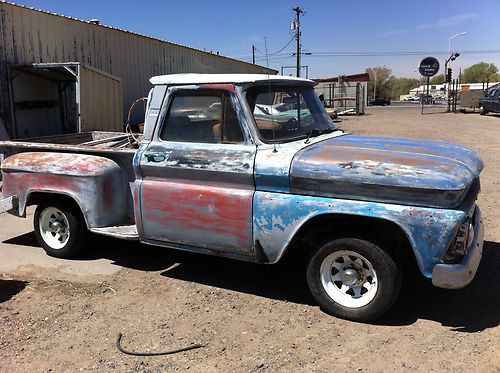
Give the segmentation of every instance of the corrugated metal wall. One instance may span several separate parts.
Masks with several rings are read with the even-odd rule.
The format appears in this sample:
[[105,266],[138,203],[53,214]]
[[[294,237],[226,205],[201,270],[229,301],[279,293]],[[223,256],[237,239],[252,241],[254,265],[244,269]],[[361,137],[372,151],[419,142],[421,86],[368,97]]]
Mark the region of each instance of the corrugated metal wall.
[[123,131],[123,114],[122,109],[123,105],[122,92],[122,82],[121,80],[107,74],[103,74],[98,71],[80,66],[79,71],[79,91],[81,99],[80,108],[80,120],[81,132],[85,132],[93,130],[114,131]]
[[0,119],[10,123],[8,99],[9,95],[7,65],[58,62],[78,62],[102,70],[123,80],[123,115],[136,98],[147,95],[150,85],[148,80],[151,76],[174,73],[196,72],[203,73],[260,73],[268,71],[273,75],[276,71],[259,66],[212,54],[120,30],[93,24],[24,7],[9,3],[0,2]]

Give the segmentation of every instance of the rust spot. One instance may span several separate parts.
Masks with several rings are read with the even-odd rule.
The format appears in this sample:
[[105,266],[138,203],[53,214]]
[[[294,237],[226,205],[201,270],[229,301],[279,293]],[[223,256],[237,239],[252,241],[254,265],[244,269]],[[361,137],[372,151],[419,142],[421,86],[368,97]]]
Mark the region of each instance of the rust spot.
[[235,92],[235,89],[233,84],[226,83],[224,84],[204,84],[200,85],[200,88],[207,89],[223,90],[226,91]]
[[169,229],[176,228],[175,235],[181,235],[189,241],[190,237],[201,233],[207,237],[216,236],[220,237],[222,241],[236,242],[239,248],[248,247],[251,241],[251,225],[253,189],[223,187],[216,183],[209,183],[202,185],[183,180],[177,181],[162,181],[144,180],[143,185],[143,197],[144,225],[154,223]]
[[9,157],[2,163],[2,171],[8,171],[21,170],[27,172],[32,172],[54,174],[59,174],[75,176],[82,175],[95,176],[103,174],[109,169],[117,166],[114,162],[106,158],[102,157],[81,154],[77,155],[73,154],[42,152],[24,152]]

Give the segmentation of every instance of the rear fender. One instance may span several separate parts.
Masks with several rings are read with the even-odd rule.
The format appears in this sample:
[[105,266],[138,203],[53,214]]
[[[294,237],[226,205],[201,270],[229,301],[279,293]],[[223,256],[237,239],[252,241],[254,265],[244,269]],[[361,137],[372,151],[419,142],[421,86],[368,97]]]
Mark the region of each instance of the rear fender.
[[30,196],[36,193],[45,193],[68,196],[78,204],[89,228],[101,227],[123,223],[126,218],[126,184],[125,176],[118,164],[107,158],[97,156],[80,154],[44,152],[28,152],[17,154],[7,158],[2,164],[3,188],[4,197],[16,195],[19,201],[17,215],[25,217],[26,207],[30,201]]

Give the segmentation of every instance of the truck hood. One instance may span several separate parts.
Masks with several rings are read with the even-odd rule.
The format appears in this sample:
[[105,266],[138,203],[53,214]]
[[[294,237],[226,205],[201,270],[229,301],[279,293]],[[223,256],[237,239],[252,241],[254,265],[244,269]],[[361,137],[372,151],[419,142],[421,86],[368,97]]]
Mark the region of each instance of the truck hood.
[[[443,142],[350,135],[346,135],[319,142],[300,150],[293,158],[290,171],[291,193],[307,194],[352,199],[356,199],[432,207],[453,208],[460,204],[470,189],[478,189],[478,177],[484,164],[475,152],[463,146]],[[471,188],[472,184],[477,184],[477,188]]]

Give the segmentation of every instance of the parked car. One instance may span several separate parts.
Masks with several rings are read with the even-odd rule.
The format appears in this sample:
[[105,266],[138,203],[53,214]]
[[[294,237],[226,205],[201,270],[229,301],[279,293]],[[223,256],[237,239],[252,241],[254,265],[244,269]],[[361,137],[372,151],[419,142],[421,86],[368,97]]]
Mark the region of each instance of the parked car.
[[[245,74],[178,74],[151,78],[154,87],[149,94],[143,136],[120,133],[94,133],[59,136],[56,144],[47,139],[0,142],[0,150],[7,156],[1,166],[4,198],[0,203],[0,211],[26,218],[27,205],[35,205],[34,228],[37,242],[51,256],[69,259],[87,248],[88,232],[160,246],[265,264],[277,263],[288,251],[300,252],[307,260],[306,279],[314,299],[327,313],[352,320],[365,321],[380,317],[389,310],[398,297],[402,282],[402,262],[415,262],[421,274],[441,288],[461,288],[473,280],[481,259],[483,239],[481,213],[475,202],[480,189],[479,176],[484,166],[477,154],[463,146],[441,142],[365,136],[347,133],[335,127],[315,93],[313,81],[298,78]],[[286,104],[285,114],[296,120],[279,120],[279,128],[259,127],[259,106],[272,117],[270,106]],[[303,276],[290,271],[289,276]],[[304,121],[301,112],[308,113]]]
[[[281,103],[276,105],[272,105],[256,104],[253,113],[258,129],[273,129],[280,130],[285,125],[289,130],[294,125],[299,126],[299,111],[296,109],[289,110],[289,106],[285,104]],[[300,111],[300,120],[302,125],[307,125],[311,118],[311,114],[307,108],[303,107]]]
[[403,99],[405,101],[419,101],[419,98],[417,97],[412,96],[408,96]]
[[478,102],[479,109],[481,115],[485,115],[489,112],[500,113],[500,88],[498,89],[494,89],[489,92],[487,96],[480,98]]
[[433,96],[431,95],[421,95],[419,99],[422,104],[427,105],[431,105],[435,104],[435,100]]
[[380,98],[375,98],[377,99],[372,99],[369,103],[369,105],[374,106],[383,106],[390,105],[391,103],[390,99]]

